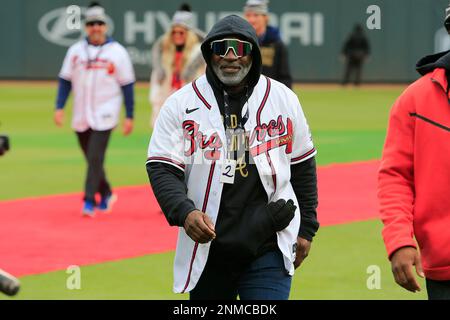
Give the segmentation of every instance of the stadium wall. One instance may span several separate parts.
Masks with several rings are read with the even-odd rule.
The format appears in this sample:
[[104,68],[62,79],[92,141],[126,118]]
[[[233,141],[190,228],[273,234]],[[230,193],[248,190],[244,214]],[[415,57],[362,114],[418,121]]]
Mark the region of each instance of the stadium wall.
[[[356,22],[365,25],[373,12],[367,13],[368,6],[377,5],[380,9],[380,29],[366,30],[372,49],[372,54],[364,70],[364,80],[372,82],[408,82],[418,78],[414,68],[416,61],[424,55],[450,48],[450,37],[443,28],[444,10],[449,0],[272,0],[270,4],[272,24],[278,25],[289,50],[291,68],[295,80],[305,82],[338,82],[342,76],[344,66],[339,59],[342,44]],[[90,1],[42,0],[1,0],[0,20],[2,25],[0,32],[2,43],[0,66],[0,79],[54,79],[57,75],[68,46],[82,37],[83,21],[78,25],[76,8],[66,9],[72,5],[78,5],[83,11]],[[182,1],[102,0],[113,23],[112,36],[124,45],[131,55],[139,80],[148,80],[151,68],[149,51],[155,40],[169,26],[171,17]],[[196,19],[198,28],[206,31],[220,18],[230,13],[241,13],[245,0],[212,1],[190,0]]]

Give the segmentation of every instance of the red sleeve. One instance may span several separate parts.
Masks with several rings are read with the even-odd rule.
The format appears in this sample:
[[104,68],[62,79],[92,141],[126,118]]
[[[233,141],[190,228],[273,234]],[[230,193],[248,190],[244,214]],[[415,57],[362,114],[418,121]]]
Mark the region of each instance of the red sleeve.
[[380,208],[380,213],[384,226],[382,233],[389,258],[398,249],[402,247],[408,246],[417,247],[413,237],[413,214],[414,192],[413,149],[414,151],[414,118],[409,115],[410,112],[414,112],[414,100],[407,89],[398,99],[391,110],[387,134],[378,179],[378,196]]

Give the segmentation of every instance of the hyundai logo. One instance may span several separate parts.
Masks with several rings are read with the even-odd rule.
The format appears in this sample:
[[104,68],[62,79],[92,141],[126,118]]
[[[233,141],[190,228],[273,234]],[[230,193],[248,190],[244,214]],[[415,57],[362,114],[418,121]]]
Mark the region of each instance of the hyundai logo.
[[[68,47],[85,37],[84,31],[82,27],[78,29],[72,29],[67,27],[67,20],[71,18],[67,12],[66,7],[58,8],[46,13],[39,21],[38,25],[38,29],[41,35],[48,41],[57,45]],[[108,35],[113,34],[114,27],[112,19],[107,15]],[[81,18],[83,19],[85,12],[87,8],[81,6]],[[81,22],[81,26],[85,25]]]

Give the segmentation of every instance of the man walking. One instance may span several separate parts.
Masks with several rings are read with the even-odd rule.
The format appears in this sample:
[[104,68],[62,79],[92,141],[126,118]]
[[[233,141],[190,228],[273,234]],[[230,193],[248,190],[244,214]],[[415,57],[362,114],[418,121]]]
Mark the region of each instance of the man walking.
[[297,97],[293,92],[277,81],[261,75],[261,56],[255,31],[249,23],[237,16],[231,15],[218,22],[203,41],[202,50],[207,66],[206,74],[169,97],[162,108],[150,141],[147,170],[154,193],[169,223],[180,227],[174,267],[174,291],[179,293],[190,292],[190,299],[265,299],[288,299],[294,270],[308,254],[312,240],[319,226],[316,218],[317,196],[316,169],[314,157],[316,153],[305,117]]
[[[86,28],[87,38],[78,42],[69,48],[59,75],[59,85],[54,120],[57,126],[62,126],[64,118],[64,107],[71,90],[74,92],[74,105],[72,127],[76,132],[80,146],[88,163],[88,167],[85,188],[84,204],[82,214],[93,218],[96,206],[100,211],[109,211],[115,199],[105,173],[104,164],[105,154],[111,132],[118,123],[123,94],[126,108],[126,118],[123,125],[123,135],[131,134],[133,127],[134,89],[135,76],[131,61],[125,48],[108,36],[105,11],[98,3],[93,3],[86,12]],[[101,199],[97,205],[95,198],[96,193],[100,193]]]
[[[449,96],[450,50],[422,58],[417,65],[417,71],[423,76],[407,88],[397,100],[391,111],[388,130],[379,175],[378,194],[382,219],[384,224],[383,235],[395,280],[399,285],[412,292],[420,291],[421,289],[415,278],[413,268],[420,277],[425,277],[429,299],[450,299],[450,234],[448,230],[450,223],[450,112]],[[446,13],[446,28],[450,33],[450,6]]]
[[343,79],[341,84],[345,85],[349,83],[351,77],[353,77],[353,82],[355,86],[360,85],[361,81],[362,68],[364,63],[367,59],[370,53],[370,45],[367,37],[364,32],[362,25],[356,24],[352,32],[346,40],[343,46],[341,54],[346,65]]
[[269,19],[268,0],[248,0],[244,8],[244,15],[246,19],[254,28],[258,37],[258,42],[260,47],[262,59],[262,74],[267,76],[284,84],[290,89],[292,86],[292,77],[290,71],[288,55],[288,51],[281,38],[280,32],[278,28],[269,25]]

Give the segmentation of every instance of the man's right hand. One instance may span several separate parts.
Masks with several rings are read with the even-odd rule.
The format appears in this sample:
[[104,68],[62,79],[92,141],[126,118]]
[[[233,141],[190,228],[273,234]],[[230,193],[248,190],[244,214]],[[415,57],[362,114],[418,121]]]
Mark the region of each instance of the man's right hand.
[[216,237],[214,225],[208,215],[198,210],[194,210],[188,214],[185,220],[184,224],[184,228],[187,234],[190,238],[196,242],[202,243],[206,243],[212,240]]
[[416,248],[410,247],[404,247],[399,249],[392,255],[391,260],[392,271],[396,282],[401,286],[406,289],[412,292],[421,291],[421,289],[414,275],[413,270],[412,271],[414,265],[416,270],[417,275],[423,278],[424,276],[421,261],[420,255]]
[[63,125],[64,119],[64,110],[60,109],[56,109],[54,115],[54,121],[57,126],[60,127]]

